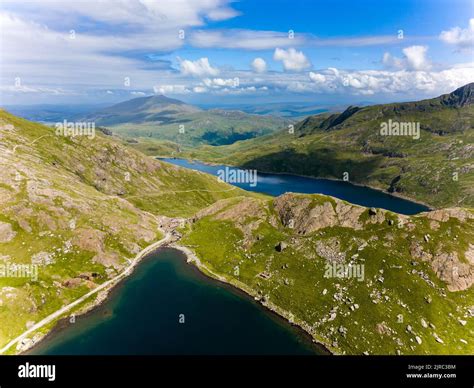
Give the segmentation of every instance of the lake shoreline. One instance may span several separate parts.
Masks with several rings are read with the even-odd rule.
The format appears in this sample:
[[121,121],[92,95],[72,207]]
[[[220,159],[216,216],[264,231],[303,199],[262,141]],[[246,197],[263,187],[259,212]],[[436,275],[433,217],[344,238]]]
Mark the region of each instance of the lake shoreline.
[[173,244],[169,247],[180,251],[185,255],[187,263],[192,265],[197,270],[200,275],[218,282],[229,289],[238,294],[250,299],[266,312],[278,319],[281,320],[295,328],[308,340],[320,350],[330,355],[337,355],[336,351],[329,349],[329,344],[328,344],[321,340],[315,339],[305,327],[304,323],[292,320],[291,316],[292,314],[279,308],[275,305],[268,303],[264,304],[258,297],[254,290],[242,283],[235,280],[233,281],[226,278],[214,272],[199,259],[194,251],[187,247],[181,245]]
[[[325,180],[344,183],[347,183],[354,186],[364,188],[371,189],[384,194],[395,198],[402,199],[427,208],[424,212],[428,212],[438,209],[427,203],[399,193],[390,193],[378,187],[354,182],[350,181],[346,181],[332,177],[320,177],[284,172],[278,172],[263,170],[259,170],[260,173],[305,178],[315,180]],[[166,163],[166,159],[186,160],[190,163],[199,163],[210,166],[218,166],[220,165],[242,169],[244,168],[242,166],[227,164],[204,161],[197,159],[192,159],[184,157],[182,158],[167,156],[154,156],[152,157]]]
[[[109,299],[110,292],[115,289],[118,285],[123,284],[124,280],[128,279],[131,274],[133,274],[137,266],[141,264],[144,260],[161,248],[167,246],[169,243],[169,235],[165,233],[165,237],[162,239],[154,242],[140,251],[128,267],[121,273],[111,281],[109,279],[110,284],[106,286],[96,294],[91,295],[82,301],[83,305],[76,310],[73,309],[64,311],[63,315],[68,314],[67,317],[59,318],[47,324],[53,324],[52,328],[46,332],[37,332],[32,335],[32,343],[26,345],[24,349],[15,351],[14,354],[26,354],[43,342],[48,336],[58,328],[58,323],[61,322],[63,327],[67,321],[69,321],[72,314],[75,318],[82,317],[99,307]],[[92,302],[87,300],[94,295],[95,295],[95,299]],[[87,295],[87,294],[80,296],[79,300]],[[44,327],[36,329],[37,330],[43,329]],[[99,285],[96,287],[101,287],[104,285]],[[77,300],[72,302],[73,303],[77,303]],[[28,340],[28,337],[23,338]]]
[[[320,352],[329,355],[333,354],[324,344],[317,341],[301,326],[291,322],[288,318],[281,314],[277,311],[255,300],[253,296],[245,290],[231,283],[221,276],[217,274],[210,276],[204,265],[199,266],[192,260],[196,259],[201,263],[193,251],[186,247],[173,243],[173,244],[161,246],[150,252],[139,261],[128,274],[108,288],[104,289],[103,294],[99,296],[74,314],[76,319],[86,319],[91,315],[96,313],[106,306],[106,303],[122,290],[126,282],[138,266],[151,259],[162,250],[170,249],[177,251],[184,264],[189,266],[200,279],[211,284],[213,283],[222,287],[255,305],[267,314],[271,315],[272,319],[277,320],[279,324],[286,325],[290,324],[292,330],[296,330],[294,334],[299,336],[308,342],[309,347],[314,348],[315,356]],[[35,350],[53,340],[64,330],[74,324],[70,322],[70,316],[59,319],[49,331],[35,342],[31,347],[19,353],[21,355],[35,355]]]

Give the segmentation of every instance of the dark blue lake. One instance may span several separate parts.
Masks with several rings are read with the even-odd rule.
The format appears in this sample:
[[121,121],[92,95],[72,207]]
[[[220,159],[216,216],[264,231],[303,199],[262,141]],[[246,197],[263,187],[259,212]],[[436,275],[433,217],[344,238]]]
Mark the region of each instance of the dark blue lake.
[[[262,173],[258,172],[257,184],[253,186],[249,183],[230,183],[245,190],[263,193],[276,196],[289,192],[313,194],[323,194],[332,196],[361,206],[381,208],[393,211],[402,214],[411,215],[430,210],[426,206],[379,191],[366,187],[354,185],[347,182],[325,179],[320,179],[284,174],[280,174]],[[164,158],[160,160],[191,169],[208,173],[217,176],[219,170],[225,169],[226,166],[218,165],[210,165],[194,161],[189,161],[182,159]]]
[[112,293],[105,303],[86,315],[77,317],[75,323],[58,327],[43,341],[28,353],[32,354],[77,355],[289,355],[323,354],[323,350],[312,343],[308,336],[279,317],[266,311],[250,297],[235,289],[206,277],[193,266],[186,263],[182,252],[172,249],[160,249],[148,257],[135,269],[134,273],[120,284]]

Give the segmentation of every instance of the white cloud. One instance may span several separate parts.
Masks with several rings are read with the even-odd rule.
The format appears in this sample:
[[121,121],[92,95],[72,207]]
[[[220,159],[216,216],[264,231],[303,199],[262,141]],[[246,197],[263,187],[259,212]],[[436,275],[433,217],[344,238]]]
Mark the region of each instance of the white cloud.
[[0,86],[0,91],[5,92],[3,93],[18,94],[26,93],[37,94],[60,95],[76,95],[75,91],[66,90],[59,88],[34,87],[26,85],[14,86],[16,85],[6,85],[4,86]]
[[323,83],[326,81],[326,77],[324,75],[316,73],[310,72],[309,75],[310,78],[313,82],[318,83]]
[[207,92],[207,88],[206,88],[202,86],[196,86],[194,87],[193,88],[193,92],[196,93],[203,93]]
[[469,49],[472,50],[474,49],[474,18],[470,18],[467,28],[463,29],[459,27],[454,27],[447,31],[442,31],[439,37],[442,41],[448,44],[456,46],[458,49],[463,50]]
[[300,33],[296,32],[291,39],[288,32],[254,30],[242,29],[229,29],[227,30],[198,30],[190,32],[189,41],[194,47],[207,48],[226,48],[252,50],[261,50],[272,49],[276,47],[297,47],[301,46],[334,47],[359,47],[384,45],[400,43],[396,35],[353,37],[319,38],[309,34]]
[[169,84],[165,85],[155,85],[153,88],[155,94],[160,94],[164,95],[171,94],[186,94],[190,92],[190,90],[184,85],[176,85]]
[[[179,30],[205,26],[207,20],[221,20],[235,16],[226,0],[131,0],[127,1],[105,0],[99,2],[90,0],[67,2],[56,0],[44,0],[40,2],[24,2],[20,5],[15,1],[3,0],[0,12],[0,33],[1,85],[6,87],[14,84],[14,79],[18,77],[33,90],[45,90],[45,95],[54,90],[74,90],[74,94],[93,97],[96,91],[116,90],[129,87],[136,89],[151,90],[153,85],[158,83],[173,85],[181,83],[179,74],[153,67],[137,56],[129,56],[129,50],[154,53],[169,52],[181,48],[185,41],[179,38]],[[10,103],[19,90],[13,88],[0,98],[3,103]],[[100,23],[101,31],[88,30],[95,23]],[[130,86],[124,86],[124,78],[131,79]],[[216,72],[211,69],[209,75],[216,76]]]
[[267,65],[264,59],[257,57],[252,61],[251,65],[254,71],[258,73],[264,73],[267,69]]
[[[1,94],[3,100],[18,96],[36,102],[42,95],[51,96],[73,96],[78,98],[104,96],[109,89],[117,95],[141,96],[148,90],[163,94],[209,93],[219,95],[234,94],[304,92],[314,93],[375,94],[445,93],[474,79],[472,65],[460,64],[447,69],[433,71],[424,46],[413,46],[405,48],[399,58],[386,53],[382,62],[389,68],[383,71],[371,70],[347,71],[333,68],[309,73],[301,71],[311,67],[311,63],[302,52],[294,49],[303,46],[353,47],[399,43],[395,34],[391,36],[319,38],[297,32],[291,40],[286,32],[241,30],[209,30],[208,20],[224,20],[238,15],[227,0],[141,0],[119,1],[115,0],[66,2],[58,0],[44,0],[40,2],[22,2],[3,0],[0,15]],[[229,66],[213,67],[207,58],[180,61],[180,72],[174,71],[165,63],[161,68],[156,62],[145,61],[139,56],[148,53],[160,58],[160,53],[169,53],[182,48],[184,44],[196,47],[218,47],[247,50],[274,50],[274,60],[281,61],[285,72],[265,71],[268,64],[261,58],[255,58],[249,71],[236,70]],[[473,47],[474,18],[466,29],[456,27],[440,33],[440,39],[446,43],[461,48]],[[21,77],[22,87],[14,87],[15,77]],[[100,31],[87,28],[100,21]],[[179,29],[185,29],[186,39],[179,39]],[[124,86],[124,78],[130,78],[130,86]],[[70,29],[75,29],[75,39],[70,36]],[[136,50],[137,55],[130,55],[130,50]]]
[[350,93],[356,95],[363,95],[386,94],[391,95],[399,93],[410,95],[421,93],[435,95],[450,92],[459,87],[471,82],[474,78],[474,63],[470,64],[466,64],[462,67],[455,66],[448,69],[437,71],[414,71],[400,70],[396,71],[378,70],[365,70],[355,71],[341,70],[330,68],[317,72],[309,72],[309,78],[313,84],[312,88],[306,84],[304,91],[310,91],[328,93]]
[[212,47],[239,49],[256,50],[272,49],[277,46],[282,47],[302,45],[306,40],[303,35],[296,34],[291,40],[288,33],[269,31],[262,31],[248,30],[232,29],[230,30],[201,30],[195,31],[190,34],[190,42],[193,46],[201,48],[214,48]]
[[208,58],[201,58],[195,61],[185,60],[179,59],[180,63],[180,70],[183,75],[188,75],[197,77],[210,76],[215,76],[219,74],[219,70],[211,66],[209,62]]
[[400,69],[404,68],[405,64],[404,65],[404,60],[400,58],[392,56],[390,53],[386,52],[383,56],[382,61],[385,67],[390,68],[396,69]]
[[422,46],[416,45],[414,46],[407,47],[402,50],[404,57],[402,58],[395,57],[388,53],[384,53],[382,60],[382,62],[386,67],[395,69],[418,70],[429,70],[431,67],[431,62],[427,59],[426,54],[428,50],[428,46]]
[[[43,0],[39,2],[22,2],[21,7],[23,13],[41,22],[53,20],[70,22],[85,17],[108,24],[118,25],[124,23],[135,27],[139,26],[152,29],[157,28],[162,29],[192,26],[203,26],[205,19],[216,20],[223,20],[236,17],[239,13],[228,6],[229,0],[129,0],[124,1],[110,0],[104,0],[98,1],[92,0],[70,1],[66,2],[61,0]],[[18,2],[17,0],[2,0],[2,6],[12,5],[14,9]]]
[[302,51],[298,51],[293,48],[287,50],[276,48],[274,54],[273,59],[276,61],[282,61],[283,68],[288,71],[301,71],[305,69],[310,67],[311,65],[309,61],[303,53]]
[[203,79],[203,83],[208,87],[212,88],[213,87],[234,87],[238,86],[239,82],[239,78],[231,78],[227,79],[217,78],[212,79],[206,78],[207,79]]
[[418,70],[428,70],[431,66],[430,61],[426,57],[426,55],[428,48],[427,46],[412,46],[405,48],[402,50],[405,55],[408,66],[409,69]]

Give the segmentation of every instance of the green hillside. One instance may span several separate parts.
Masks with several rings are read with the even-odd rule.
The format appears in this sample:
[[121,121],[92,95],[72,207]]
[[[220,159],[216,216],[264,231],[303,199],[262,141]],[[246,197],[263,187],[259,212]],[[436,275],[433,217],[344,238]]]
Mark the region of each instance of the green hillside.
[[[474,113],[473,96],[474,84],[469,84],[449,94],[432,99],[416,102],[379,105],[361,108],[351,107],[341,114],[325,114],[309,117],[296,124],[292,134],[285,130],[272,135],[220,147],[203,146],[198,149],[185,149],[181,156],[212,162],[255,168],[262,171],[283,172],[319,177],[342,179],[346,176],[352,182],[371,186],[420,201],[436,207],[455,206],[474,206]],[[420,123],[420,138],[415,140],[412,136],[381,136],[381,124],[390,120],[405,123]]]
[[[239,199],[224,200],[197,214],[180,244],[188,244],[198,255],[201,269],[209,275],[231,283],[252,295],[264,305],[301,327],[334,353],[343,354],[472,354],[474,350],[474,240],[474,210],[446,209],[409,217],[378,209],[368,209],[326,196],[286,194],[273,200]],[[343,269],[348,276],[337,277],[327,273],[327,265]]]
[[219,182],[207,174],[192,172],[145,157],[138,152],[124,147],[99,134],[93,139],[82,137],[69,138],[56,136],[53,129],[15,117],[0,110],[0,264],[5,265],[38,263],[39,267],[38,281],[33,281],[28,278],[0,278],[0,347],[36,322],[124,270],[127,260],[134,258],[140,250],[163,237],[158,227],[164,222],[162,216],[187,217],[217,200],[243,194],[241,190]]
[[177,100],[161,96],[150,96],[129,100],[86,116],[83,120],[92,121],[97,125],[108,127],[115,133],[125,137],[136,138],[142,141],[171,141],[184,145],[198,145],[205,144],[218,145],[231,144],[237,141],[256,137],[271,133],[281,129],[291,122],[287,119],[266,115],[255,115],[242,112],[217,109],[204,110]]
[[[57,136],[51,128],[24,120],[0,110],[0,265],[35,264],[38,268],[38,277],[0,277],[0,348],[42,320],[122,273],[141,250],[160,240],[164,233],[197,255],[192,261],[206,274],[230,283],[255,297],[264,305],[297,324],[335,353],[358,354],[472,354],[474,341],[474,244],[474,214],[472,209],[460,208],[444,209],[409,217],[378,209],[362,208],[328,196],[288,194],[275,198],[246,192],[218,181],[212,176],[163,163],[117,143],[114,138],[98,133],[95,138]],[[22,352],[54,326],[56,319],[9,349],[8,353]],[[326,264],[359,267],[358,277],[326,277]],[[68,311],[66,316],[82,310],[105,298],[106,289]]]

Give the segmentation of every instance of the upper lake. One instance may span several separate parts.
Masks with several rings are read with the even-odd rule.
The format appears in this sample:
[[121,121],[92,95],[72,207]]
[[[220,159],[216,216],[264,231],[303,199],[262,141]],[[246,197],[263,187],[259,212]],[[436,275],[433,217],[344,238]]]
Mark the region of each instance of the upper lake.
[[[231,183],[236,186],[249,191],[264,193],[269,195],[276,196],[289,192],[312,194],[323,194],[332,196],[360,206],[381,208],[405,215],[413,215],[430,209],[427,206],[388,194],[381,191],[362,186],[358,186],[347,182],[327,179],[312,178],[286,174],[280,174],[262,173],[258,172],[258,176],[256,186],[249,183]],[[160,160],[191,169],[208,173],[217,176],[219,170],[225,169],[226,166],[220,165],[210,165],[194,161],[188,161],[183,159],[167,158],[160,159]]]

